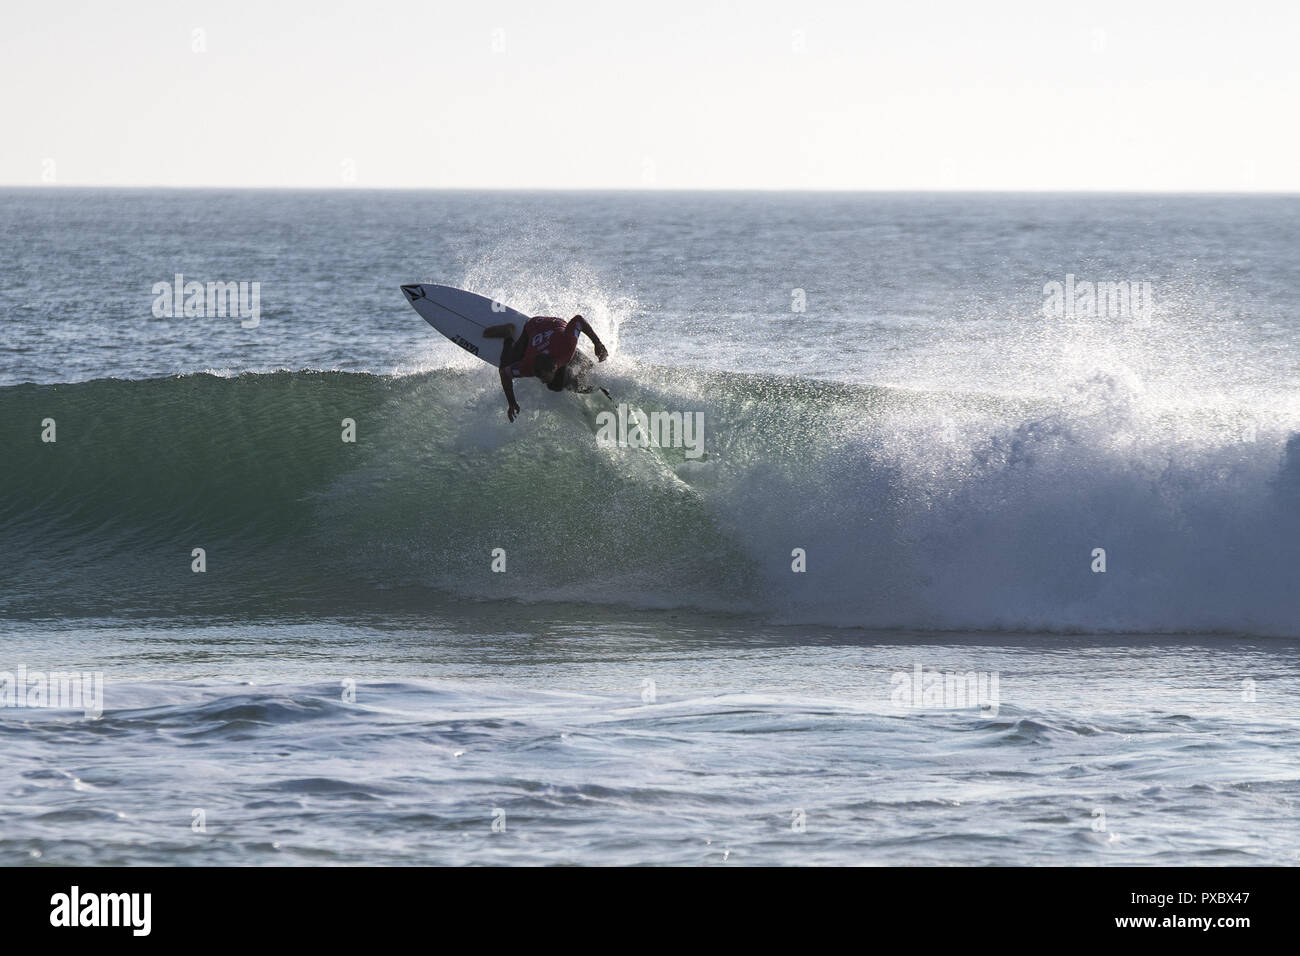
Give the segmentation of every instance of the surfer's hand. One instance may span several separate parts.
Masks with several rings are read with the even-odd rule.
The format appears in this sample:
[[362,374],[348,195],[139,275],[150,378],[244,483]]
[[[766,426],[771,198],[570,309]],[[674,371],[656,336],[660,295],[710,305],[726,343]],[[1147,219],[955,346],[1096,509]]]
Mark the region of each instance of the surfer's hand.
[[605,346],[601,343],[597,343],[594,347],[595,354],[598,360],[602,362],[606,360],[608,356],[608,352]]
[[520,410],[520,406],[516,402],[511,402],[508,409],[508,418],[510,422],[514,421]]

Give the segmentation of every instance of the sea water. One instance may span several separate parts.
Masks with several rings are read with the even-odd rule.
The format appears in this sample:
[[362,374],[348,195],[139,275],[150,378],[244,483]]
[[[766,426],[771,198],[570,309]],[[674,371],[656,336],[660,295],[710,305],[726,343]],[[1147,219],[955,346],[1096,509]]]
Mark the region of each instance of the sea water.
[[[0,190],[0,863],[416,863],[957,864],[1295,863],[1300,622],[1300,200],[1293,197],[870,194],[44,190]],[[518,385],[522,416],[510,424],[495,371],[432,332],[399,293],[405,282],[439,282],[475,290],[531,314],[586,315],[614,354],[594,374],[613,399]],[[209,307],[213,283],[235,289],[223,309]]]

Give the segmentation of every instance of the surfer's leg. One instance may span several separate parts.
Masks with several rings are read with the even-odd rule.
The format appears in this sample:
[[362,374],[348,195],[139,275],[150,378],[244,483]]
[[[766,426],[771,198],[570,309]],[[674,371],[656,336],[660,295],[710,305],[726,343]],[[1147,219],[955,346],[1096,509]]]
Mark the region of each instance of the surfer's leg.
[[503,346],[500,363],[502,367],[521,361],[526,350],[527,341],[522,335],[518,340],[506,335]]

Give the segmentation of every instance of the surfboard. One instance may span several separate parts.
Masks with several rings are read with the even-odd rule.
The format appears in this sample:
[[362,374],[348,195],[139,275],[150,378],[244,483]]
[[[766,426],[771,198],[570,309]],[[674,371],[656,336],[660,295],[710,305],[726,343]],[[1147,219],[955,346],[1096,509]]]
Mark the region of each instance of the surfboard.
[[486,339],[482,333],[486,328],[505,323],[513,323],[517,334],[521,333],[529,316],[484,296],[448,286],[435,284],[407,284],[400,287],[410,304],[434,329],[462,348],[495,367],[499,364],[503,342],[499,339]]

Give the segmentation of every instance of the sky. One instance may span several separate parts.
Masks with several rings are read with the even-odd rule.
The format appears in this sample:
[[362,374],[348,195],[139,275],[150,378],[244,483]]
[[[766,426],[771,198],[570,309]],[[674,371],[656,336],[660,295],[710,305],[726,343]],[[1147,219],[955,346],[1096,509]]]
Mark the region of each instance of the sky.
[[234,186],[384,188],[1300,191],[1300,54],[1300,3],[1131,0],[1076,3],[1010,0],[875,3],[870,0],[583,2],[571,0],[368,0],[354,4],[329,0],[125,0],[121,2],[4,3],[0,19],[0,183],[14,185]]

